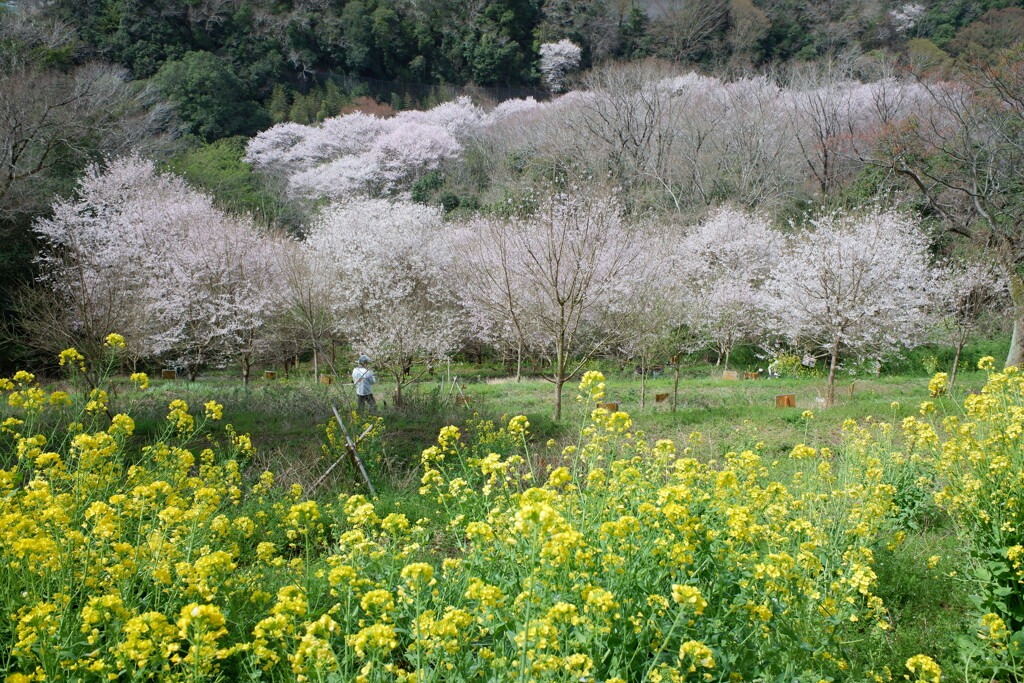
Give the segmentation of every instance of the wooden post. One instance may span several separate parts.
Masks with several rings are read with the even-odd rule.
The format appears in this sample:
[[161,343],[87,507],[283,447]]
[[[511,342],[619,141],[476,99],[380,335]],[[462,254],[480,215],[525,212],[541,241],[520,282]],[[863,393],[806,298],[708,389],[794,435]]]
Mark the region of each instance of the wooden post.
[[[346,441],[346,445],[349,455],[354,467],[357,467],[361,475],[369,490],[372,497],[376,497],[376,492],[370,480],[361,460],[358,455],[357,448],[358,443],[372,430],[372,426],[368,428],[353,442],[335,406],[332,404],[332,410],[341,429]],[[330,472],[330,467],[321,480]],[[317,485],[321,482],[317,481]]]
[[776,403],[776,408],[795,408],[795,394],[787,394],[785,395],[778,395],[775,397]]
[[164,380],[177,380],[177,373],[175,369],[163,369],[161,373],[161,378]]

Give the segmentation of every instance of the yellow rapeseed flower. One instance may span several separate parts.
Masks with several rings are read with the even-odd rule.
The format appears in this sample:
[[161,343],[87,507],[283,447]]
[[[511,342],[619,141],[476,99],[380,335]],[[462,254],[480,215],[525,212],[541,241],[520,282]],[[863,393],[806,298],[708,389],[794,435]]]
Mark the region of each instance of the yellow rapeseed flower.
[[420,562],[407,565],[400,572],[401,578],[406,582],[409,587],[414,589],[426,586],[434,586],[437,582],[434,576],[434,568],[430,564]]
[[702,615],[708,603],[696,586],[673,584],[672,589],[672,597],[675,602],[682,605],[693,609],[695,615]]
[[931,397],[939,397],[946,393],[948,386],[948,374],[944,372],[940,372],[935,374],[928,384],[928,387]]
[[526,434],[530,425],[527,418],[521,414],[511,419],[508,426],[508,431],[513,434]]
[[78,364],[80,371],[84,372],[86,368],[84,362],[84,356],[72,347],[61,352],[58,357],[59,366],[71,365]]
[[126,348],[126,343],[125,339],[121,334],[111,333],[105,338],[104,345],[111,348],[118,349],[122,349]]
[[1002,618],[994,613],[988,613],[981,617],[981,627],[978,631],[977,634],[980,639],[989,640],[995,643],[1001,643],[1009,633],[1009,630]]
[[221,420],[223,413],[223,405],[219,404],[215,400],[210,400],[204,404],[206,418],[212,420]]
[[906,668],[912,672],[916,677],[912,680],[916,683],[940,683],[941,679],[941,669],[933,659],[925,655],[917,655],[908,659],[905,664]]

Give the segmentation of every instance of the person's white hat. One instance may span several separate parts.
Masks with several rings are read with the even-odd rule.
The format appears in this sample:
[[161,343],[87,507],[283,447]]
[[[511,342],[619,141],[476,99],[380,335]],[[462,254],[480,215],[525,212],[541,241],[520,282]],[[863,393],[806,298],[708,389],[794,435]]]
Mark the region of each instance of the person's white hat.
[[361,364],[365,364],[370,362],[370,357],[365,354],[361,354],[359,358],[359,363]]

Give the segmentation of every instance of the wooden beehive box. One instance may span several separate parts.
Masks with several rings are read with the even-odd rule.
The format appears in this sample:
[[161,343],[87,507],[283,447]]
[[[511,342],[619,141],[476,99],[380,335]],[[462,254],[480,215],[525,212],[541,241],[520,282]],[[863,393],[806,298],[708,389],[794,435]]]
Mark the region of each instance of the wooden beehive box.
[[775,397],[776,401],[776,408],[796,408],[795,394],[786,394],[784,395],[778,395]]

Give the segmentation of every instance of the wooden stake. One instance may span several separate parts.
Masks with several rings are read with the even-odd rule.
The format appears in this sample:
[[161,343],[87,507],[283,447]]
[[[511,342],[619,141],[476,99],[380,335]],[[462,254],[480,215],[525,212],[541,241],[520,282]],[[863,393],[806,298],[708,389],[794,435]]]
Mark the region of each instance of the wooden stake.
[[[353,442],[335,406],[332,404],[332,410],[341,429],[346,440],[346,444],[350,459],[355,467],[357,467],[373,498],[377,496],[376,492],[370,480],[361,460],[358,455],[357,448],[358,443],[369,434],[373,427],[369,427]],[[317,488],[338,463],[340,460],[334,462],[331,466],[311,488],[311,492]]]

